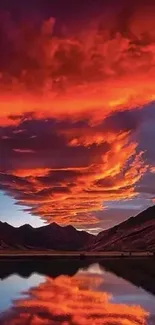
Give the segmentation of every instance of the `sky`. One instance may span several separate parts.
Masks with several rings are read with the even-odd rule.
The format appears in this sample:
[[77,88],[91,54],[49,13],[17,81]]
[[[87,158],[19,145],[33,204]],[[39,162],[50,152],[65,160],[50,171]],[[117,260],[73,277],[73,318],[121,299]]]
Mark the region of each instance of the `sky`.
[[95,234],[124,220],[153,204],[155,200],[155,151],[154,147],[155,131],[155,19],[155,2],[150,0],[121,1],[87,0],[83,1],[71,0],[60,1],[44,0],[19,1],[1,0],[0,5],[0,166],[0,220],[16,226],[29,223],[36,227],[48,223],[55,222],[63,226],[71,224],[78,229],[84,229]]

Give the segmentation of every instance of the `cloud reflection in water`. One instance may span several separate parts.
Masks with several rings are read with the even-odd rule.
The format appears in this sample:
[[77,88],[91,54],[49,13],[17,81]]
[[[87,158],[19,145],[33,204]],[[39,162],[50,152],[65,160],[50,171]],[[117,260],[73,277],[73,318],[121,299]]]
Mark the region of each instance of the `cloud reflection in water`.
[[88,274],[79,272],[74,276],[72,277],[61,275],[54,279],[47,277],[45,278],[45,282],[29,290],[26,298],[17,300],[14,303],[13,308],[9,310],[9,312],[5,313],[1,319],[1,325],[60,325],[85,325],[89,324],[98,325],[145,325],[148,314],[144,309],[137,305],[135,306],[129,306],[126,304],[115,304],[110,301],[111,296],[106,292],[97,291],[97,290],[103,281],[103,275],[90,273]]

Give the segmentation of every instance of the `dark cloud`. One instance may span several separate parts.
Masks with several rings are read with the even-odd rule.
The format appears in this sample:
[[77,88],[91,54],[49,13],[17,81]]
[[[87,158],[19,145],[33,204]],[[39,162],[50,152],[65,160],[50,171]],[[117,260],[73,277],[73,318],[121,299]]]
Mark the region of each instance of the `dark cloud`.
[[[54,2],[44,1],[28,3],[23,5],[20,4],[12,6],[10,2],[6,3],[2,1],[0,7],[0,30],[1,58],[0,62],[1,74],[1,87],[8,87],[9,92],[12,89],[22,91],[25,87],[29,92],[42,91],[49,86],[51,90],[62,93],[68,85],[90,83],[103,80],[107,80],[112,75],[120,77],[130,71],[130,65],[136,64],[136,70],[148,68],[148,59],[152,57],[151,48],[146,47],[153,41],[148,41],[147,44],[143,41],[145,30],[141,24],[141,16],[145,11],[145,5],[149,12],[151,12],[153,1],[137,1],[132,5],[130,0],[126,2],[120,1],[96,1],[88,0],[84,3],[80,3],[67,0],[68,5],[58,1],[59,5]],[[132,28],[140,19],[138,35],[133,33]],[[85,41],[84,36],[90,39],[90,44]],[[140,57],[141,63],[139,66],[136,59]],[[75,31],[76,24],[78,32]],[[22,16],[25,12],[25,18]],[[63,31],[60,34],[59,29]],[[75,25],[75,17],[77,21]]]

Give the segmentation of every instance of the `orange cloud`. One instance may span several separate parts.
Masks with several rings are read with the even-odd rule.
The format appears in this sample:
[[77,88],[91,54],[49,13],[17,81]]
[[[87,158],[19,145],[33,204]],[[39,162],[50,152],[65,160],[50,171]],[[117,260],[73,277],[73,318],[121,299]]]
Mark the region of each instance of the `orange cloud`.
[[[27,211],[44,219],[49,222],[54,221],[60,224],[71,224],[76,225],[92,223],[97,223],[98,219],[95,217],[94,212],[103,209],[104,201],[110,200],[120,200],[134,197],[138,194],[135,189],[136,184],[147,170],[148,166],[143,162],[143,152],[137,153],[137,143],[130,141],[130,131],[109,132],[103,132],[99,142],[95,139],[96,129],[91,128],[90,135],[88,127],[88,134],[82,136],[80,127],[73,130],[73,126],[71,126],[71,133],[69,127],[67,133],[61,127],[60,134],[58,129],[55,130],[63,140],[65,144],[59,140],[60,147],[52,148],[49,140],[46,140],[45,145],[38,142],[37,136],[29,142],[23,133],[23,141],[21,135],[13,131],[13,136],[3,139],[5,151],[7,143],[9,147],[16,142],[22,146],[25,143],[26,148],[34,143],[37,147],[34,152],[32,161],[25,159],[24,152],[26,155],[25,149],[19,149],[18,156],[20,154],[19,167],[10,168],[1,171],[0,176],[0,180],[1,188],[5,190],[16,199],[18,204],[28,207]],[[51,157],[50,167],[45,162],[46,155]],[[46,124],[43,120],[44,132],[49,132]],[[87,156],[86,165],[83,164],[83,155]],[[54,158],[57,168],[53,166],[53,154],[57,153]],[[61,162],[65,163],[65,159],[68,167],[59,166]],[[41,160],[46,167],[38,166]],[[76,131],[76,143],[71,142],[75,137]],[[32,169],[33,159],[36,161]],[[49,123],[49,131],[52,125]],[[49,141],[49,146],[47,147],[47,141]],[[74,167],[70,167],[75,162]],[[24,168],[20,167],[24,163]],[[29,134],[28,139],[32,137]],[[41,152],[41,156],[37,155]]]
[[[154,7],[139,5],[138,9],[133,9],[130,17],[126,17],[126,36],[119,25],[119,16],[115,18],[116,22],[115,31],[111,32],[114,28],[113,23],[104,24],[104,16],[98,22],[87,26],[79,27],[78,35],[73,35],[70,30],[67,35],[58,37],[54,32],[55,19],[53,18],[43,22],[40,28],[34,24],[27,24],[24,28],[20,26],[14,26],[16,34],[12,40],[11,46],[16,55],[12,56],[11,61],[9,55],[7,70],[1,72],[0,84],[2,92],[0,98],[1,107],[4,109],[0,111],[1,124],[14,123],[16,122],[8,117],[14,115],[20,116],[27,112],[34,112],[35,116],[40,117],[61,117],[68,116],[72,119],[74,113],[74,118],[78,118],[85,115],[96,120],[101,120],[113,112],[140,106],[155,100],[154,91],[154,82],[155,72],[154,67],[155,49],[154,44],[155,36]],[[11,37],[6,30],[6,42]],[[19,56],[19,62],[15,59]]]
[[35,177],[39,177],[47,175],[50,171],[50,169],[48,168],[35,168],[33,169],[21,169],[13,171],[9,171],[13,174],[12,175],[20,177],[28,177],[32,176]]
[[155,71],[154,67],[155,59],[155,27],[153,15],[148,14],[155,11],[155,7],[139,5],[131,7],[130,12],[116,14],[111,10],[110,19],[104,19],[104,14],[98,19],[84,26],[79,24],[77,33],[74,28],[69,27],[66,33],[55,33],[55,24],[60,23],[57,19],[52,17],[48,20],[43,20],[41,26],[30,21],[26,24],[14,23],[8,18],[12,27],[10,31],[6,23],[3,28],[6,53],[0,53],[6,63],[0,74],[0,103],[1,107],[0,114],[0,189],[15,198],[17,203],[27,207],[27,211],[41,217],[49,222],[55,221],[61,224],[71,223],[75,225],[99,222],[94,211],[102,210],[106,200],[120,200],[134,198],[138,193],[136,185],[149,168],[149,164],[144,161],[145,152],[139,149],[138,143],[133,136],[137,126],[128,125],[128,115],[119,127],[118,119],[111,126],[108,120],[118,114],[143,109],[143,105],[147,104],[155,100]]

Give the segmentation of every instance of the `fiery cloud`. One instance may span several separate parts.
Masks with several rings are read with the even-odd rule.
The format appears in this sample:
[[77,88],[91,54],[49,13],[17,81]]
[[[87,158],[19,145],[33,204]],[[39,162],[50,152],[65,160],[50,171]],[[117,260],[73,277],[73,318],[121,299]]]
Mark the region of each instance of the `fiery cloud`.
[[131,306],[119,304],[114,304],[110,302],[110,296],[105,292],[98,292],[93,290],[99,286],[102,281],[100,277],[94,276],[89,277],[78,274],[72,278],[65,276],[60,276],[55,279],[47,278],[45,282],[37,287],[29,291],[29,297],[27,298],[16,301],[12,311],[4,316],[1,321],[2,325],[24,324],[39,325],[43,324],[47,325],[52,324],[61,324],[65,325],[69,324],[82,325],[86,325],[91,322],[95,325],[110,325],[114,324],[122,325],[126,324],[131,325],[135,324],[140,325],[146,324],[146,318],[149,314],[139,306]]
[[50,16],[39,19],[21,18],[16,20],[10,10],[0,10],[0,44],[2,45],[0,71],[0,189],[15,198],[17,203],[23,206],[25,210],[44,219],[48,222],[55,221],[61,224],[70,224],[79,225],[99,222],[94,212],[102,209],[105,201],[130,199],[140,194],[137,185],[150,167],[145,150],[141,150],[135,135],[142,120],[136,118],[136,112],[141,115],[145,105],[155,101],[155,86],[154,82],[155,74],[155,26],[154,17],[155,7],[151,1],[138,1],[133,5],[127,1],[125,6],[120,0],[116,9],[113,0],[110,6],[103,1],[102,10],[93,18],[91,13],[87,20],[74,23],[66,19],[62,22],[59,14],[53,15],[54,9],[49,10]]
[[[1,94],[1,104],[5,110],[1,112],[1,117],[7,124],[7,111],[8,113],[8,120],[12,116],[20,116],[24,113],[33,111],[37,117],[44,116],[66,116],[76,114],[76,117],[80,115],[88,115],[97,119],[103,118],[108,115],[125,107],[129,109],[142,105],[154,100],[154,55],[155,51],[154,46],[155,34],[154,15],[150,15],[155,9],[148,5],[135,8],[131,8],[131,17],[126,17],[124,12],[124,21],[126,18],[126,31],[119,24],[120,15],[115,17],[115,27],[113,20],[111,24],[106,24],[104,15],[100,18],[99,22],[94,23],[90,22],[87,26],[81,28],[79,24],[78,34],[73,34],[70,29],[65,35],[59,36],[54,32],[54,27],[57,21],[56,18],[50,18],[39,25],[34,23],[29,22],[23,26],[12,21],[10,16],[6,13],[1,14],[1,29],[5,37],[4,44],[8,51],[1,54],[4,63],[1,72],[1,88],[3,91],[3,97]],[[146,23],[142,24],[143,18]]]
[[[105,126],[101,124],[90,127],[88,121],[75,122],[71,124],[67,119],[60,122],[56,120],[33,120],[24,121],[17,127],[14,126],[1,128],[1,149],[3,153],[0,163],[0,188],[16,199],[18,204],[28,207],[29,212],[40,216],[50,223],[53,220],[61,224],[66,224],[71,223],[77,225],[97,222],[96,218],[93,214],[94,211],[102,209],[102,203],[108,199],[115,200],[134,197],[136,193],[134,186],[148,168],[143,159],[143,152],[137,152],[137,143],[130,140],[130,131],[125,128],[124,130],[106,130]],[[23,131],[18,134],[18,128]],[[82,124],[85,124],[82,129]]]

